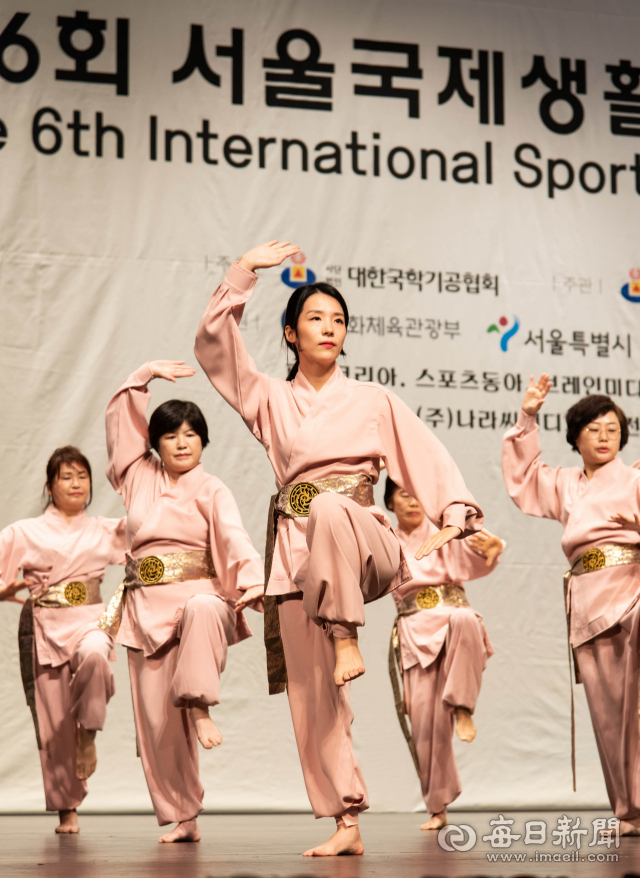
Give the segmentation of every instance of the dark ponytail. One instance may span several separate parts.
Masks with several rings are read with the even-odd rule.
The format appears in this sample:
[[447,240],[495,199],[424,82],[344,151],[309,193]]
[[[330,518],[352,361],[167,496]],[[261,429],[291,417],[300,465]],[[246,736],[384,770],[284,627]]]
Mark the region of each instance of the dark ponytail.
[[[288,326],[297,331],[297,325],[305,304],[310,297],[317,293],[325,294],[336,300],[343,310],[346,328],[349,323],[349,316],[347,304],[339,291],[330,284],[319,282],[300,286],[292,293],[287,304],[284,321],[284,327]],[[288,348],[295,355],[295,362],[289,372],[286,381],[293,381],[299,369],[299,356],[295,344],[287,340],[283,329],[283,340]],[[344,349],[340,354],[345,355]]]

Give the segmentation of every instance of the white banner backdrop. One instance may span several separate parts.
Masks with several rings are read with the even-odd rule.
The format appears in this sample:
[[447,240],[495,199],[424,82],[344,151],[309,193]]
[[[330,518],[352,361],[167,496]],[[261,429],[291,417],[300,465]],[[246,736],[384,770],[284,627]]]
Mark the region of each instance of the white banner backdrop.
[[[501,434],[515,419],[529,374],[549,370],[555,383],[540,424],[544,458],[551,464],[575,465],[561,428],[564,411],[587,392],[610,392],[631,417],[632,437],[622,456],[628,463],[640,457],[640,423],[638,206],[640,190],[640,11],[634,2],[417,2],[232,2],[95,0],[80,13],[70,0],[6,1],[0,11],[0,317],[2,486],[1,526],[39,513],[45,461],[56,446],[74,442],[88,454],[95,469],[93,514],[120,515],[123,507],[105,479],[104,409],[122,380],[149,358],[192,358],[193,337],[206,301],[232,260],[257,242],[286,237],[302,245],[304,262],[264,273],[243,320],[245,342],[263,371],[285,375],[280,320],[293,281],[314,276],[340,287],[352,313],[345,365],[351,376],[390,385],[446,443],[486,513],[486,525],[509,542],[498,572],[468,587],[471,604],[482,613],[496,652],[485,672],[474,745],[456,746],[464,790],[456,804],[463,808],[604,807],[607,800],[583,693],[578,689],[578,793],[571,792],[569,694],[559,524],[526,518],[508,500],[500,472]],[[223,747],[201,755],[206,808],[216,810],[304,810],[308,808],[285,697],[267,697],[261,617],[249,614],[255,638],[231,649],[216,720],[224,733]],[[421,809],[418,781],[396,720],[386,666],[393,607],[391,598],[370,606],[362,640],[368,674],[353,686],[354,738],[375,810]],[[254,544],[262,551],[273,477],[264,452],[200,373],[177,386],[153,382],[153,405],[176,395],[195,400],[205,411],[213,437],[204,465],[233,489]],[[0,605],[1,811],[40,811],[44,805],[34,734],[20,685],[16,638],[18,606]],[[117,689],[99,745],[99,765],[85,807],[97,810],[147,810],[149,800],[135,745],[124,650],[118,648]],[[107,595],[115,589],[120,571],[111,569],[106,580]]]

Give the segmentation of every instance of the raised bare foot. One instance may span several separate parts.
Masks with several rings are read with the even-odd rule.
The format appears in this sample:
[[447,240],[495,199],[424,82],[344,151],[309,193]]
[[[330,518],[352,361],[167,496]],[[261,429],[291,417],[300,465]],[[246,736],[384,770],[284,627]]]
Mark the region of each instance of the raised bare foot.
[[159,842],[164,843],[191,842],[199,842],[201,837],[196,818],[179,823],[174,830],[167,834],[160,837]]
[[76,775],[79,780],[86,780],[95,772],[97,765],[97,755],[95,743],[96,731],[84,729],[80,724],[77,728],[77,746]]
[[337,686],[341,686],[365,673],[364,663],[358,647],[358,636],[346,638],[334,638],[334,645],[336,660],[334,679]]
[[202,746],[206,749],[210,749],[222,743],[222,734],[214,723],[209,714],[208,706],[193,706],[190,710],[190,717],[196,731],[197,736]]
[[338,827],[333,836],[325,843],[315,848],[306,851],[302,856],[309,857],[335,856],[342,855],[350,855],[359,856],[364,853],[364,848],[358,826],[348,826],[343,825]]
[[456,710],[456,732],[461,741],[472,742],[476,735],[476,730],[471,713],[465,708],[458,707]]
[[54,831],[58,834],[77,834],[80,830],[78,823],[78,819],[76,809],[71,810],[63,810],[59,811],[59,818],[60,822]]
[[445,808],[443,811],[433,814],[427,822],[420,827],[421,830],[438,830],[448,824],[447,813]]

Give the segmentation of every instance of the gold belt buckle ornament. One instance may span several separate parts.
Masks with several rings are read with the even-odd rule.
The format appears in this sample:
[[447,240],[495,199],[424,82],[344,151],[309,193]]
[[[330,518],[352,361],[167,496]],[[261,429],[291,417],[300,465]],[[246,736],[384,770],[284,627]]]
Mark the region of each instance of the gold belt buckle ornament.
[[299,516],[304,517],[309,516],[310,510],[310,503],[320,492],[313,483],[303,482],[295,485],[291,490],[289,496],[289,504],[294,513]]
[[164,564],[161,559],[155,556],[150,556],[143,559],[139,565],[139,577],[142,582],[148,585],[156,584],[163,578],[165,570]]
[[437,606],[440,601],[440,596],[437,590],[432,587],[427,587],[420,590],[416,596],[416,605],[421,609],[431,609]]
[[85,584],[79,581],[69,582],[65,587],[64,592],[65,601],[72,606],[81,606],[87,601],[87,590]]
[[606,557],[603,551],[598,548],[592,548],[586,551],[582,558],[582,564],[584,572],[591,572],[606,567]]

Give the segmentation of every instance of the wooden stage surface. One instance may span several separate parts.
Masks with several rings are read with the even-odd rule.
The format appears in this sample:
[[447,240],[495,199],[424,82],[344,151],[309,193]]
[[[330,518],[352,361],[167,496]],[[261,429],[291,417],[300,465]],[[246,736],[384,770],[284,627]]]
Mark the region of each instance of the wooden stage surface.
[[[493,831],[488,822],[499,817],[494,813],[450,813],[451,823],[471,825],[479,840],[470,851],[444,851],[439,845],[435,834],[418,830],[425,814],[365,814],[360,821],[365,848],[365,856],[312,859],[301,858],[302,851],[324,840],[332,832],[332,820],[315,821],[311,815],[292,814],[246,815],[202,815],[199,821],[203,838],[200,844],[158,845],[159,830],[152,815],[80,815],[82,830],[78,836],[56,836],[53,831],[57,822],[54,816],[0,816],[0,877],[37,876],[44,878],[245,878],[435,878],[491,876],[566,876],[580,878],[617,878],[640,875],[640,838],[621,838],[619,848],[588,847],[589,836],[580,849],[552,845],[551,830],[555,829],[562,812],[510,812],[504,817],[515,821],[510,831],[522,833],[525,821],[544,820],[549,828],[545,845],[523,845],[524,836],[504,850],[493,847],[481,837]],[[570,813],[572,827],[579,815],[582,827],[591,827],[591,820],[605,815],[588,812]],[[568,863],[545,858],[561,855],[572,850],[574,859]],[[515,861],[513,854],[525,855],[525,860]],[[486,855],[497,855],[497,862],[490,861]],[[511,853],[511,862],[503,861]],[[601,858],[610,855],[609,863]]]

